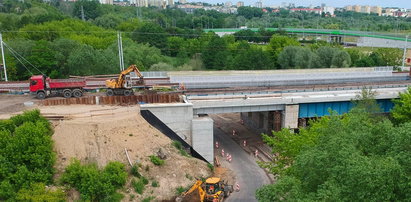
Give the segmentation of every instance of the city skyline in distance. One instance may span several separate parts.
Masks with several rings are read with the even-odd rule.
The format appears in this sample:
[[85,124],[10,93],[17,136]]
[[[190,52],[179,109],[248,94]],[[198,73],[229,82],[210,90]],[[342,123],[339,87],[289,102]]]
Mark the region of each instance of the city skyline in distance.
[[[333,0],[262,0],[263,6],[280,6],[284,2],[289,3],[293,3],[297,6],[307,6],[311,5],[315,6],[319,6],[323,3],[328,6],[339,7],[343,7],[349,5],[368,5],[372,6],[391,7],[407,8],[411,8],[410,0],[394,0],[396,1],[388,0],[360,0],[362,1],[354,0],[337,1]],[[243,1],[245,6],[254,5],[258,0],[187,0],[187,2],[202,2],[215,4],[220,3],[231,2],[234,4],[239,1]]]

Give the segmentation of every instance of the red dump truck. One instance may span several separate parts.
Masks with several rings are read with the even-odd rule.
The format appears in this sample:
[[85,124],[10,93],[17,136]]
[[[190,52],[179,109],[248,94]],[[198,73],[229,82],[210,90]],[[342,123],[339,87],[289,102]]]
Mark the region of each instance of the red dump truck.
[[35,75],[30,78],[30,92],[35,95],[39,99],[44,99],[48,96],[53,95],[61,95],[66,98],[75,97],[81,97],[83,94],[83,89],[86,84],[85,80],[79,79],[51,79],[43,75]]

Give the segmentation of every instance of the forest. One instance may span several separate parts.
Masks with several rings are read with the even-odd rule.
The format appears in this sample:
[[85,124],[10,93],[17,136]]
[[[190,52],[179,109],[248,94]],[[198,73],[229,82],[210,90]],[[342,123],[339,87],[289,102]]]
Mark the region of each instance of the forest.
[[[117,33],[121,32],[123,40],[124,60],[126,65],[135,64],[144,71],[213,70],[245,70],[307,68],[327,68],[385,66],[397,66],[401,64],[402,51],[398,49],[369,49],[345,48],[337,44],[331,44],[324,41],[300,41],[294,36],[289,36],[283,31],[267,31],[265,27],[285,28],[289,27],[302,28],[343,29],[373,31],[404,32],[411,30],[409,18],[394,18],[348,12],[337,13],[335,18],[309,13],[289,13],[286,9],[276,13],[264,13],[257,9],[249,7],[240,7],[237,14],[227,14],[199,9],[192,14],[188,14],[176,8],[160,9],[152,7],[148,8],[127,7],[101,4],[97,1],[82,0],[75,2],[51,1],[45,4],[40,0],[31,0],[21,1],[5,0],[0,8],[0,28],[5,44],[6,60],[9,76],[12,80],[23,80],[34,74],[45,74],[53,78],[65,78],[72,75],[111,74],[118,72]],[[260,31],[243,30],[233,35],[219,36],[212,32],[204,32],[203,28],[215,28],[236,27],[244,25],[250,27],[257,27]],[[81,15],[80,7],[84,8],[84,20]]]

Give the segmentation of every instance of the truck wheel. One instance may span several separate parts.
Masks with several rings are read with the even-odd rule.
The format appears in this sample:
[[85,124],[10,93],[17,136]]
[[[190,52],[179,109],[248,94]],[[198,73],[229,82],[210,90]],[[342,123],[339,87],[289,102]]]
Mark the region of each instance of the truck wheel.
[[63,91],[63,95],[65,98],[69,98],[73,95],[72,94],[71,90],[67,89]]
[[132,93],[132,91],[130,90],[125,90],[124,92],[124,96],[130,96]]
[[111,89],[107,89],[106,95],[109,96],[113,96],[114,95],[114,91]]
[[82,92],[80,89],[77,89],[73,90],[73,96],[77,98],[82,96],[83,93]]
[[36,97],[39,99],[45,99],[46,96],[44,92],[42,91],[39,92],[38,91]]

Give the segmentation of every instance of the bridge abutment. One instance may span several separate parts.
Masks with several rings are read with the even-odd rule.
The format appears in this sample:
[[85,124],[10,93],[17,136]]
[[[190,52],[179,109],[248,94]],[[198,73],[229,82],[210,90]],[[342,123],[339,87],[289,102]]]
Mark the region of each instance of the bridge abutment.
[[188,144],[192,146],[199,154],[205,158],[208,162],[213,163],[214,154],[213,147],[213,120],[208,117],[198,117],[197,115],[193,115],[193,104],[189,103],[175,103],[173,104],[145,104],[140,106],[140,110],[148,110],[152,113],[172,130],[179,136]]

